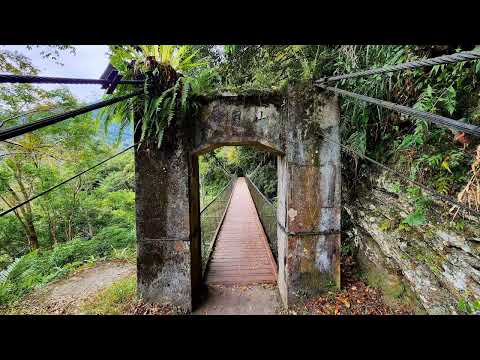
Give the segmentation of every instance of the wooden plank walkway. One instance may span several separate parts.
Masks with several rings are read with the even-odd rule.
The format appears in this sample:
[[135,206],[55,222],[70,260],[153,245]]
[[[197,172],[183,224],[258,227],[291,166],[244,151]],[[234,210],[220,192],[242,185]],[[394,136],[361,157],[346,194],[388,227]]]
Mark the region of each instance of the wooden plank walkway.
[[276,264],[270,249],[269,245],[244,177],[239,177],[235,183],[230,204],[214,246],[214,250],[208,266],[206,280],[207,284],[243,284],[266,283],[276,283],[277,277]]

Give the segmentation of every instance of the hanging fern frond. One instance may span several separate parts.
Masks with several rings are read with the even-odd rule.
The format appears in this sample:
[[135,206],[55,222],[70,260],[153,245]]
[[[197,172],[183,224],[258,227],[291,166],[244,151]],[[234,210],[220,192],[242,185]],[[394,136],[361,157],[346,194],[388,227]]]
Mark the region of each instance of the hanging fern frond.
[[355,131],[355,132],[351,134],[347,141],[348,146],[357,153],[364,155],[366,151],[366,131],[362,129],[362,130]]
[[178,79],[174,87],[173,93],[167,110],[167,127],[168,125],[169,127],[172,117],[173,119],[176,102],[176,100],[177,96],[181,82],[181,81],[182,80]]
[[[111,62],[120,72],[125,79],[145,78],[144,96],[103,108],[99,115],[104,124],[105,132],[110,128],[110,123],[120,123],[117,139],[119,141],[125,130],[134,121],[134,115],[140,113],[143,108],[142,121],[137,126],[135,131],[141,131],[140,144],[146,139],[152,137],[156,139],[160,148],[165,130],[171,124],[177,110],[184,112],[195,111],[199,106],[191,101],[194,96],[211,89],[218,80],[219,74],[204,66],[208,63],[198,56],[198,52],[193,46],[185,45],[153,45],[123,46],[111,46]],[[158,95],[159,89],[165,89]],[[124,91],[121,87],[117,91]]]
[[187,100],[190,93],[191,87],[191,81],[185,78],[181,78],[180,80],[181,80],[183,84],[182,88],[181,103],[181,108],[184,113],[187,109]]

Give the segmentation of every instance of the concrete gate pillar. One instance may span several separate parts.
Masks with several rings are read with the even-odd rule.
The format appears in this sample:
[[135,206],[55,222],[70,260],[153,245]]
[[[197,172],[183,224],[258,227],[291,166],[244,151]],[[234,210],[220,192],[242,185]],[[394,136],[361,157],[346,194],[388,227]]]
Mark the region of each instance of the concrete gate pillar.
[[[192,131],[186,119],[177,115],[170,126],[165,132],[160,149],[155,140],[145,141],[135,153],[136,191],[137,270],[137,286],[139,294],[144,301],[162,304],[173,304],[187,311],[191,310],[192,304],[190,230],[190,193],[191,165],[190,151],[192,144]],[[136,144],[140,139],[140,130],[134,136]],[[136,130],[142,127],[135,124]]]
[[329,287],[340,287],[340,225],[341,203],[340,148],[327,142],[319,135],[322,133],[339,143],[339,111],[337,99],[307,86],[291,86],[288,91],[285,131],[286,135],[286,156],[278,158],[278,202],[277,215],[278,223],[277,232],[279,255],[279,276],[278,283],[283,302],[287,306],[304,298],[316,295]]
[[[200,224],[198,194],[198,165],[195,153],[215,145],[250,144],[278,150],[278,183],[277,234],[278,242],[279,290],[286,306],[303,298],[316,295],[330,286],[340,286],[340,148],[322,139],[321,132],[339,143],[339,112],[337,99],[319,92],[310,85],[291,86],[283,102],[264,103],[264,99],[254,95],[244,98],[221,97],[207,101],[198,119],[189,119],[178,112],[165,132],[161,147],[152,139],[145,141],[135,153],[136,181],[137,265],[138,294],[147,302],[176,305],[186,311],[192,310],[192,299],[197,299],[201,283]],[[138,130],[134,136],[136,144],[141,138]]]

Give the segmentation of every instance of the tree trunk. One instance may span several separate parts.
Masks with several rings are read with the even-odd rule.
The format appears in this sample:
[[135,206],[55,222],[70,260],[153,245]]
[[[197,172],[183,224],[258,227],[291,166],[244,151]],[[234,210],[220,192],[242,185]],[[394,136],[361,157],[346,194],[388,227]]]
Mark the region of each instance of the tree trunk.
[[[37,234],[34,226],[33,219],[32,210],[29,203],[24,206],[17,209],[14,212],[17,218],[23,227],[25,231],[27,237],[27,241],[30,248],[32,250],[38,249],[39,246]],[[17,203],[22,201],[12,188],[9,187],[8,189],[10,193]],[[0,197],[7,206],[11,207],[13,206],[5,197]]]
[[57,244],[56,229],[56,223],[54,221],[50,221],[50,234],[51,240],[54,246],[58,245]]
[[38,238],[33,222],[33,218],[29,212],[26,218],[27,234],[29,245],[31,250],[34,250],[39,248]]
[[[27,231],[27,235],[29,244],[31,250],[39,249],[38,238],[34,225],[33,216],[33,211],[30,203],[26,203],[23,207],[24,219]],[[19,186],[22,195],[24,199],[28,199],[29,195],[23,182],[22,175],[18,166],[14,172],[14,176]],[[10,191],[15,195],[20,203],[20,199],[10,187]]]

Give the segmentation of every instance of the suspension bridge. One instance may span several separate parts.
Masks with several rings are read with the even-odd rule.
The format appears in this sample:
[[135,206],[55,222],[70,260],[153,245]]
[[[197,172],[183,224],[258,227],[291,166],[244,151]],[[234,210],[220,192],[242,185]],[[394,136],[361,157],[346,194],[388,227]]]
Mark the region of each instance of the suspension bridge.
[[[455,54],[318,79],[311,85],[290,88],[285,95],[272,94],[261,99],[257,96],[245,97],[221,95],[203,101],[201,114],[193,124],[180,116],[166,130],[164,136],[169,139],[158,148],[147,141],[141,142],[139,133],[135,134],[135,144],[44,191],[0,213],[4,216],[129,150],[134,148],[137,174],[136,193],[138,258],[138,287],[140,296],[151,302],[169,302],[191,311],[204,284],[277,283],[284,305],[295,302],[300,294],[309,296],[317,293],[333,282],[339,287],[340,209],[340,151],[364,159],[405,181],[420,187],[437,198],[475,216],[480,216],[479,211],[449,196],[440,193],[341,143],[339,131],[339,107],[336,95],[349,97],[428,121],[433,124],[480,137],[480,127],[460,121],[367,96],[328,85],[345,80],[418,68],[480,59],[479,52],[460,52]],[[258,189],[249,176],[232,179],[211,203],[200,209],[199,194],[198,156],[222,145],[253,145],[278,155],[278,202],[275,207]],[[101,84],[108,94],[113,94],[117,86],[141,86],[146,82],[141,79],[124,79],[110,65],[100,79],[56,78],[7,74],[0,74],[0,83]],[[64,113],[0,131],[0,141],[5,141],[103,107],[145,95],[144,89],[137,89],[126,95],[114,97]],[[141,114],[136,114],[135,129],[142,120]]]
[[206,284],[243,284],[266,283],[276,283],[276,264],[263,227],[247,185],[247,179],[241,177],[235,179],[227,209],[216,239],[214,248],[208,263]]

